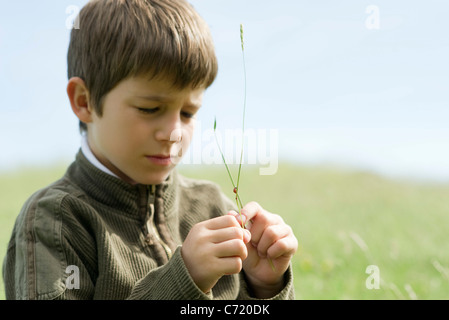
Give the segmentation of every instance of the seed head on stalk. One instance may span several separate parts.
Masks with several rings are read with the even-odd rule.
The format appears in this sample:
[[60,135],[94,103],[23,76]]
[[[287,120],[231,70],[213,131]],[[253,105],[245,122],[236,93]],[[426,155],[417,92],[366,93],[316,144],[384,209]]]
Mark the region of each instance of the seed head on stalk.
[[241,42],[242,52],[244,52],[244,37],[243,24],[240,24],[240,34]]
[[[216,132],[217,122],[215,117],[214,124],[214,133],[217,145],[219,149],[223,162],[225,166],[233,187],[233,193],[236,195],[235,198],[236,203],[239,210],[242,228],[245,229],[242,216],[242,210],[243,206],[240,197],[239,192],[240,178],[243,159],[244,132],[245,130],[245,120],[247,93],[246,68],[244,44],[244,35],[243,24],[240,24],[240,34],[242,54],[243,61],[244,75],[244,103],[243,108],[242,131],[242,142],[240,158],[237,180],[237,183],[235,184],[221,148],[217,138]],[[271,259],[268,258],[268,261],[273,271],[275,271],[275,267]]]

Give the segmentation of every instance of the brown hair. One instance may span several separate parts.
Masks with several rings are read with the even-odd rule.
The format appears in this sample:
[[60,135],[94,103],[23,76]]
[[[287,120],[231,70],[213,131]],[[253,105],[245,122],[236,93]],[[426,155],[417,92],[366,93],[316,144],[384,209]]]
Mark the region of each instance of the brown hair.
[[[102,98],[121,81],[131,76],[146,76],[150,78],[161,78],[170,80],[176,88],[183,89],[189,86],[193,88],[209,87],[216,77],[218,68],[212,39],[208,26],[191,5],[184,0],[91,0],[81,10],[78,17],[79,29],[72,29],[68,51],[68,78],[79,77],[83,79],[90,94],[90,101],[98,115],[102,115]],[[87,131],[87,125],[80,121],[80,131]]]

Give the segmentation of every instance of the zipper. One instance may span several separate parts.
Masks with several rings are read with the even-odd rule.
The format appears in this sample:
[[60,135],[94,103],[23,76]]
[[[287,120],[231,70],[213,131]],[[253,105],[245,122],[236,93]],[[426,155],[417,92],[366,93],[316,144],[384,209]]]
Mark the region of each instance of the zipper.
[[153,222],[154,208],[154,206],[151,202],[149,205],[149,213],[150,219],[148,219],[146,225],[147,231],[149,236],[153,238],[151,242],[154,243],[154,240],[155,241],[161,244],[168,258],[170,259],[172,255],[172,251],[166,243],[162,240],[158,231],[156,227]]
[[[152,202],[148,201],[148,213],[149,219],[147,220],[146,227],[148,233],[149,239],[148,243],[152,245],[155,241],[159,243],[163,248],[166,254],[168,259],[170,259],[173,253],[169,246],[162,240],[158,231],[155,225],[154,224],[154,205]],[[151,185],[147,187],[149,193],[148,195],[148,199],[154,199],[154,197],[149,196],[151,195],[155,195],[155,185]]]

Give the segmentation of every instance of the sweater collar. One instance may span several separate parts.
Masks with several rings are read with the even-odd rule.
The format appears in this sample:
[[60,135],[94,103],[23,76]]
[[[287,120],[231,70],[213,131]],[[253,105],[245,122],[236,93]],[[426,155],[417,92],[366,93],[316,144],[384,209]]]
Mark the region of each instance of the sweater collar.
[[120,178],[116,175],[99,161],[95,156],[92,151],[90,147],[88,142],[87,135],[83,135],[82,137],[81,144],[81,151],[87,160],[96,167],[102,171],[113,176],[117,178]]

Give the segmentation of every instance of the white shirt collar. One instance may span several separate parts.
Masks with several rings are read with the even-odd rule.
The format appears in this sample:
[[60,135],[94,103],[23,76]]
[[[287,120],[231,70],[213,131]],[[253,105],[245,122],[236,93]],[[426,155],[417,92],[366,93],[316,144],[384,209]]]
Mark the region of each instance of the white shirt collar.
[[81,149],[85,157],[96,167],[102,171],[117,178],[120,178],[110,170],[103,165],[95,156],[92,152],[88,143],[86,134],[85,136],[84,134],[82,137],[81,145]]

